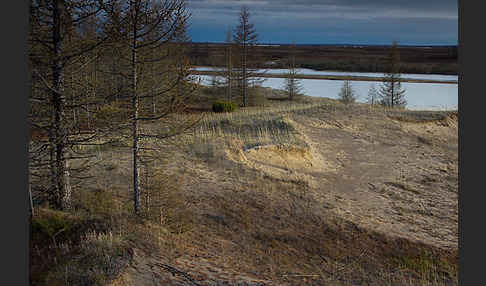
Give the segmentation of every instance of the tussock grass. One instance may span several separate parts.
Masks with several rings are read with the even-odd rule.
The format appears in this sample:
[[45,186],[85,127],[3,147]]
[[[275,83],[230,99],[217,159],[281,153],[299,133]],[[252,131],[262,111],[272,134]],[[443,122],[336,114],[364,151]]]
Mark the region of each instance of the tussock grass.
[[388,117],[399,121],[420,123],[438,121],[446,119],[448,116],[455,115],[457,116],[457,111],[423,111],[401,110],[402,111],[390,109],[387,112]]
[[201,122],[193,129],[192,133],[186,136],[181,136],[180,141],[186,142],[189,152],[201,158],[209,159],[219,156],[221,149],[225,148],[244,151],[259,146],[273,145],[282,146],[287,146],[291,145],[303,148],[308,148],[307,144],[300,136],[300,134],[293,122],[289,119],[289,115],[297,112],[302,113],[310,112],[321,107],[326,103],[319,102],[315,103],[302,103],[287,102],[271,107],[265,107],[243,108],[231,113],[204,113]]
[[76,247],[65,244],[58,246],[57,251],[60,256],[70,257],[66,259],[60,258],[52,269],[47,274],[45,280],[46,285],[105,285],[117,276],[120,269],[126,265],[131,253],[124,240],[121,236],[112,234],[111,232],[105,233],[98,233],[94,231],[86,233]]
[[106,219],[94,218],[78,212],[69,212],[56,211],[45,208],[38,208],[31,224],[30,255],[30,273],[31,285],[104,285],[109,281],[115,278],[117,274],[128,262],[131,256],[130,249],[123,237],[111,232],[109,223]]

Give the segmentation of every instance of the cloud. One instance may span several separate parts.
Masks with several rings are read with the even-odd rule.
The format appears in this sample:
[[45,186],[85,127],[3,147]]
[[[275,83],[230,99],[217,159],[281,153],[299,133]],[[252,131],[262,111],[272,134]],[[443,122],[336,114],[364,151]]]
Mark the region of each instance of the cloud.
[[[240,9],[244,4],[250,9],[251,19],[263,39],[272,40],[272,32],[280,39],[284,38],[285,30],[294,33],[322,35],[321,39],[327,39],[321,30],[326,30],[329,38],[332,34],[341,40],[347,33],[351,37],[360,38],[384,35],[383,29],[389,29],[400,32],[403,27],[411,34],[415,33],[417,39],[439,39],[443,41],[446,37],[450,37],[449,42],[456,42],[458,17],[457,1],[445,0],[363,0],[359,1],[347,0],[206,0],[188,0],[188,6],[192,14],[193,27],[202,31],[202,27],[215,30],[222,35],[229,25],[236,25]],[[290,33],[289,37],[297,37]]]
[[377,18],[413,18],[428,18],[457,19],[457,1],[443,0],[407,0],[364,0],[360,1],[342,0],[265,0],[261,1],[251,0],[189,0],[189,4],[195,16],[199,15],[203,15],[215,17],[227,14],[234,14],[238,12],[241,6],[245,5],[255,12],[255,17],[264,16],[271,16],[275,17],[292,15],[295,18],[324,16],[329,17],[360,18],[370,17]]

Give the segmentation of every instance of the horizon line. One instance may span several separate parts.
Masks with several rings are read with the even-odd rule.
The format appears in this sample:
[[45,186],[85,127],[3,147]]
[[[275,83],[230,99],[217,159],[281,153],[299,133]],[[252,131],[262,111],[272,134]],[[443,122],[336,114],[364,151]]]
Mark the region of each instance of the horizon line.
[[[322,43],[318,43],[320,44],[314,43],[277,43],[273,42],[269,43],[264,42],[260,42],[255,45],[263,45],[276,46],[280,45],[313,46],[390,46],[393,44],[360,44],[354,43],[352,44],[348,43],[328,43],[330,44]],[[419,47],[458,47],[458,44],[398,44],[398,46]],[[206,44],[228,44],[227,42],[221,41],[190,41],[187,43]]]

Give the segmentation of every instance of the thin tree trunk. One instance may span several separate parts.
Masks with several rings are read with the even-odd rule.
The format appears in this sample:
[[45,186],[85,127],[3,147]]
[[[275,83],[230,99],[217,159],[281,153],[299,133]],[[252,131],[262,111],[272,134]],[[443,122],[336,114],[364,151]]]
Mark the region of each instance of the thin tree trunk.
[[[49,161],[50,175],[49,198],[49,202],[53,204],[54,207],[57,207],[57,195],[58,197],[57,180],[56,160],[55,151],[56,142],[55,129],[55,108],[51,109],[49,129],[48,135],[49,137]],[[55,105],[54,101],[56,96],[51,93],[51,106]],[[55,91],[50,92],[55,94]]]
[[151,189],[149,185],[149,163],[146,163],[145,166],[145,193],[146,209],[146,213],[149,214],[150,212],[150,197],[151,195],[149,191]]
[[110,84],[110,86],[113,93],[114,91],[115,97],[115,102],[118,103],[118,78],[116,74],[116,62],[114,54],[113,53],[112,62],[112,81]]
[[133,115],[132,127],[133,149],[133,189],[134,209],[136,214],[139,215],[140,213],[140,193],[139,186],[140,188],[139,179],[138,152],[138,144],[139,140],[138,131],[138,106],[137,83],[137,76],[136,63],[137,57],[136,42],[137,38],[136,29],[136,25],[134,25],[135,29],[133,34],[132,59],[131,67],[132,71],[132,105]]
[[247,53],[246,44],[244,41],[243,46],[244,53],[243,58],[243,80],[242,84],[243,92],[243,106],[246,107],[247,105],[247,90],[246,90],[248,82],[247,81],[246,67]]
[[51,97],[52,97],[53,109],[51,119],[51,148],[50,152],[51,160],[51,175],[54,175],[52,179],[53,189],[55,193],[55,206],[60,209],[66,209],[70,208],[70,191],[69,180],[66,180],[66,160],[65,155],[66,141],[65,118],[64,110],[65,100],[62,87],[62,65],[60,57],[62,53],[61,26],[65,11],[63,5],[63,1],[59,0],[55,2],[53,12],[54,16],[53,43],[53,60],[52,71],[53,75]]
[[[152,63],[151,66],[151,74],[153,83],[152,86],[151,91],[152,95],[151,100],[152,98],[152,115],[155,116],[156,114],[156,109],[155,92],[155,71],[154,67],[155,63]],[[155,49],[153,49],[152,52],[152,57],[155,58]]]
[[[74,83],[74,77],[73,68],[71,68],[70,71],[70,83],[71,99],[71,103],[73,107],[73,125],[76,126],[77,126],[77,121],[75,104],[75,100]],[[71,44],[73,40],[72,37],[72,33],[70,33],[69,36],[69,41]]]
[[73,107],[73,122],[74,126],[78,126],[77,125],[76,108],[74,107],[75,105],[75,101],[74,84],[74,76],[72,71],[71,69],[70,75],[70,79],[71,99]]
[[72,194],[72,190],[70,182],[69,164],[69,160],[64,160],[64,183],[63,181],[64,186],[64,190],[62,199],[63,209],[69,209],[71,208]]
[[97,90],[96,91],[97,85],[97,74],[98,58],[98,54],[96,49],[95,51],[94,69],[93,73],[94,71],[93,89],[92,87],[93,95],[93,99],[95,100],[95,108],[98,112],[99,111],[100,105],[98,104],[96,104],[97,100],[96,96]]
[[[90,117],[89,100],[89,88],[86,88],[86,102],[85,107],[86,105],[87,121],[87,128],[90,129]],[[89,86],[88,71],[85,74],[85,83],[88,87]],[[85,60],[87,61],[89,60],[86,55]]]
[[228,101],[231,101],[232,89],[232,59],[231,50],[231,46],[228,46],[228,50],[227,67],[227,72],[228,84],[228,88],[227,93]]

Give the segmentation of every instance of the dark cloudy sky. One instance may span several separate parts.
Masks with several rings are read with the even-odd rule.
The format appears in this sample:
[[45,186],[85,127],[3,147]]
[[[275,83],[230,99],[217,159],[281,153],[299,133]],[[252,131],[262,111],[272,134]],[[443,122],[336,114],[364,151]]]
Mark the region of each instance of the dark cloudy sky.
[[308,43],[315,44],[390,44],[393,40],[397,40],[399,44],[422,45],[456,45],[458,40],[458,15],[457,0],[188,0],[188,8],[192,14],[189,32],[194,42],[222,42],[225,38],[225,32],[230,26],[234,28],[238,22],[238,14],[242,5],[246,5],[249,9],[251,14],[250,21],[253,22],[259,35],[259,42],[270,43],[290,43],[294,41],[298,44]]

